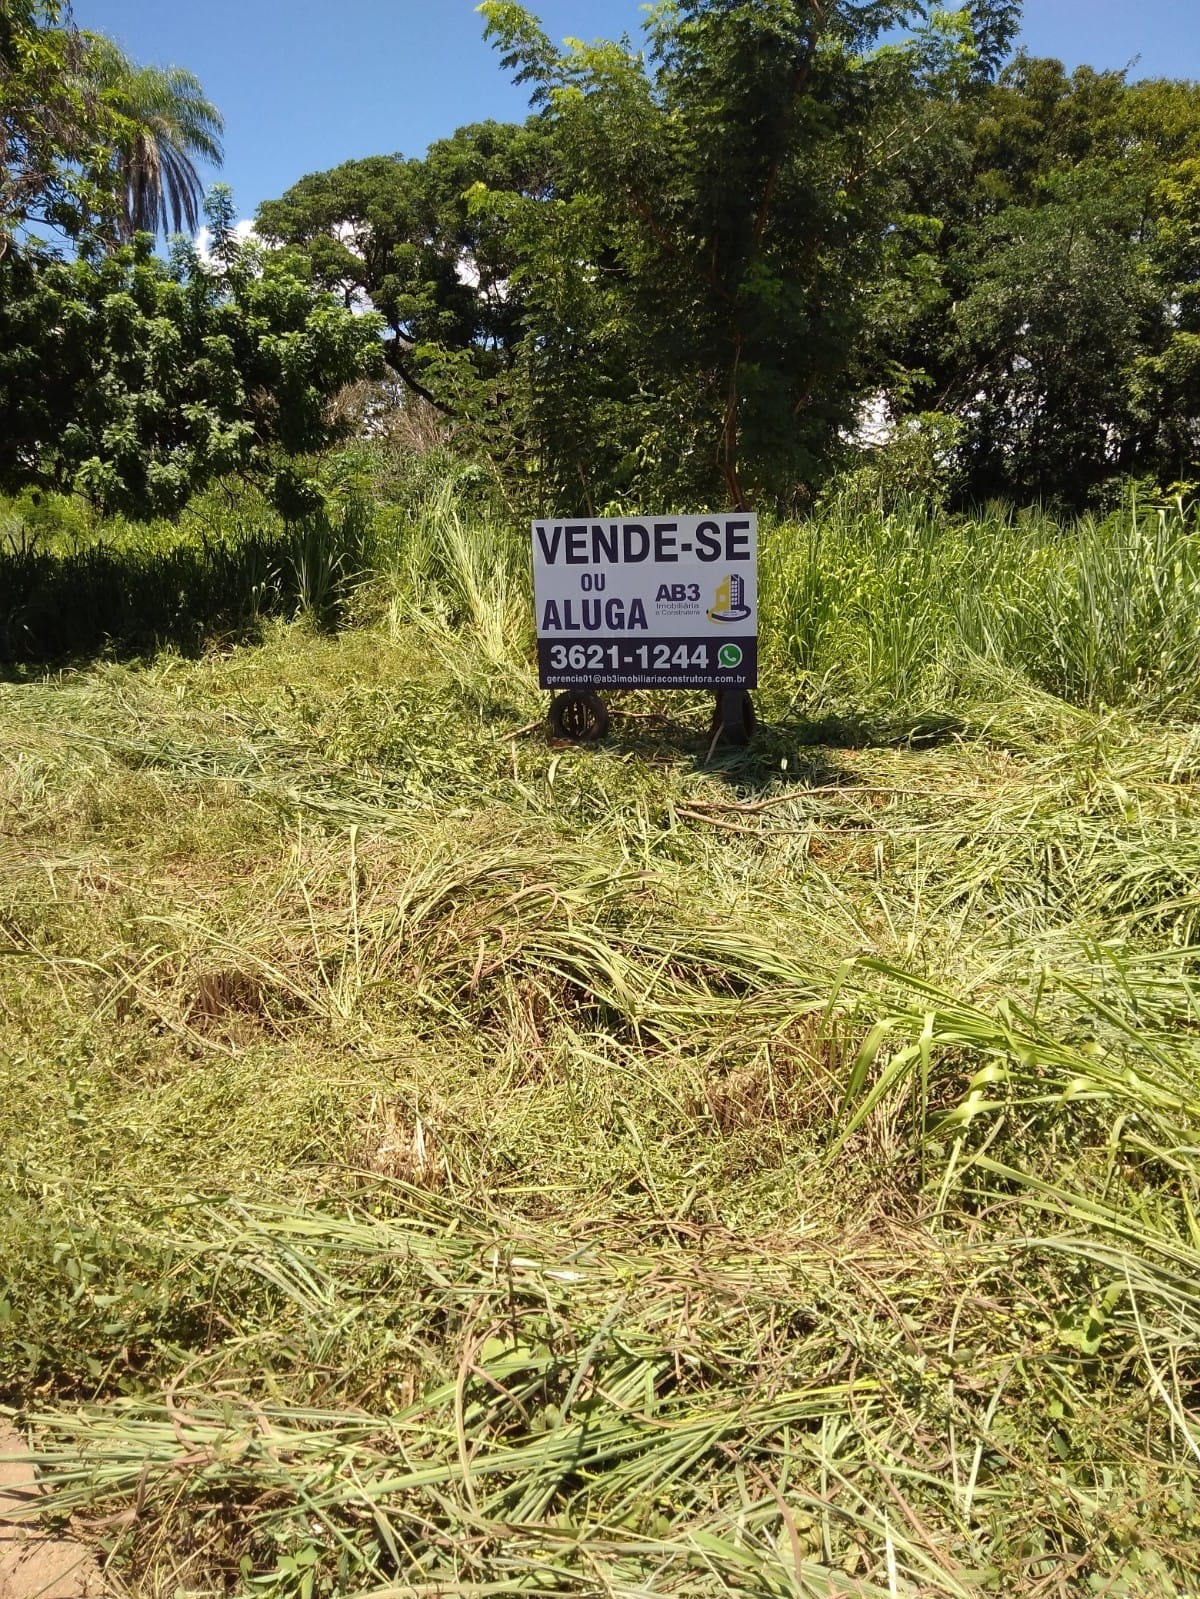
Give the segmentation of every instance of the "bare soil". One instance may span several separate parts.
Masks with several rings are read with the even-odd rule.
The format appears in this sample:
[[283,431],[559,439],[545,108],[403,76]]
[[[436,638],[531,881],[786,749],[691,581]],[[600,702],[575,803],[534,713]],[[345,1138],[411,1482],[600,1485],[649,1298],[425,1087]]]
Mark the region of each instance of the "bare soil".
[[48,1534],[37,1517],[37,1503],[41,1492],[25,1440],[17,1432],[0,1424],[0,1599],[103,1599],[104,1585],[98,1566],[89,1551],[75,1539]]

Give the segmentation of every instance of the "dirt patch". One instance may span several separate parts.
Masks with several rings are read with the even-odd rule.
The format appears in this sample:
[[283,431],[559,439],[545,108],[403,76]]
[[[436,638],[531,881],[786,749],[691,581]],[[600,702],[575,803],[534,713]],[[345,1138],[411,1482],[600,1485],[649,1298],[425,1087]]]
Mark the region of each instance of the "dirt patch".
[[15,1431],[0,1424],[0,1599],[104,1599],[104,1583],[94,1559],[84,1546],[70,1538],[47,1534],[35,1513],[41,1490],[24,1439]]

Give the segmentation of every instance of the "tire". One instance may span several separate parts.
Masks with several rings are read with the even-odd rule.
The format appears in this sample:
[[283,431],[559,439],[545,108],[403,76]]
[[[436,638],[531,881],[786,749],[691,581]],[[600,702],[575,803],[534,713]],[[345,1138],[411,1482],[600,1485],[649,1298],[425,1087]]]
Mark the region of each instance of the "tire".
[[594,693],[576,690],[571,690],[559,694],[552,700],[549,711],[549,726],[554,737],[574,742],[594,742],[604,737],[610,726],[610,716],[604,701]]
[[733,745],[744,746],[749,743],[756,729],[757,721],[752,698],[748,691],[741,689],[717,691],[710,733],[715,737],[719,733],[724,741]]

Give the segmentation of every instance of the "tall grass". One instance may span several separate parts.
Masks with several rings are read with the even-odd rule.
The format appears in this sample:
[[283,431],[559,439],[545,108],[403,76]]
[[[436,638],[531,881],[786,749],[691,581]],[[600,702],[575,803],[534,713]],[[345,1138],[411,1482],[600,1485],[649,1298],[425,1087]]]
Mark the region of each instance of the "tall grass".
[[765,545],[765,629],[778,665],[871,701],[886,695],[909,705],[968,695],[977,686],[977,668],[997,668],[1025,676],[1032,685],[1081,707],[1134,706],[1151,714],[1194,715],[1200,703],[1198,680],[1200,565],[1197,514],[1178,506],[1141,509],[1135,504],[1102,520],[1086,517],[1066,528],[1040,515],[1016,516],[1001,506],[971,518],[946,519],[919,505],[886,513],[833,499],[823,512],[801,527],[773,527]]
[[[987,685],[1015,678],[1079,708],[1130,707],[1154,716],[1193,716],[1200,708],[1198,508],[1134,502],[1102,519],[1087,517],[1065,526],[1045,516],[992,505],[973,517],[945,517],[918,500],[891,510],[836,491],[802,524],[767,521],[761,546],[765,669],[812,699],[817,689],[831,703],[911,712],[986,697]],[[532,641],[527,531],[481,495],[477,472],[446,459],[437,474],[416,466],[406,482],[388,459],[387,502],[371,503],[363,473],[329,469],[337,490],[330,507],[286,529],[260,499],[244,490],[212,490],[179,526],[95,528],[70,501],[32,507],[18,500],[0,515],[0,660],[55,661],[107,651],[143,653],[168,644],[194,649],[210,636],[246,631],[265,617],[305,615],[329,627],[356,613],[352,599],[367,578],[395,625],[430,625],[429,640],[463,627],[482,642],[492,669],[509,673],[528,657]]]
[[169,646],[192,653],[216,637],[246,635],[269,617],[307,618],[324,627],[337,625],[374,563],[374,517],[362,496],[350,496],[339,506],[319,510],[288,526],[254,497],[250,517],[243,502],[224,508],[214,498],[212,519],[195,515],[182,527],[166,524],[78,532],[44,531],[41,524],[12,519],[0,551],[0,662],[49,664],[109,655],[147,654]]
[[[1088,711],[1123,706],[1155,717],[1194,716],[1200,709],[1200,510],[1180,504],[1141,506],[1135,501],[1104,518],[1086,517],[1066,526],[1043,514],[994,505],[971,517],[948,517],[917,501],[890,511],[834,494],[804,523],[765,521],[761,545],[763,672],[809,702],[913,712],[976,702],[1017,682]],[[385,585],[396,622],[467,628],[486,645],[494,670],[509,671],[531,652],[528,534],[504,515],[464,507],[452,473],[420,497],[385,540]]]
[[527,650],[531,632],[531,590],[527,531],[495,513],[465,511],[457,477],[450,471],[397,527],[385,571],[393,626],[415,625],[432,641],[465,632],[489,666],[499,672],[510,670]]

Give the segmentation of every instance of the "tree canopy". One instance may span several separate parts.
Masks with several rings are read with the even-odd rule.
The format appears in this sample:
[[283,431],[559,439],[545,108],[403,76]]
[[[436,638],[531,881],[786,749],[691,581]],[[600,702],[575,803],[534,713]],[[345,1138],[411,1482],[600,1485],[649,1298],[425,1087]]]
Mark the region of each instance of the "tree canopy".
[[[179,255],[167,271],[135,236],[197,224],[198,162],[220,157],[220,115],[188,72],[135,66],[105,39],[79,33],[57,0],[11,0],[0,20],[0,253],[22,258],[5,271],[7,474],[46,473],[126,504],[170,503],[188,483],[260,449],[318,440],[282,367],[259,366],[285,301],[315,344],[332,337],[328,373],[360,373],[381,360],[408,393],[449,416],[458,449],[485,453],[515,499],[586,510],[653,497],[681,506],[801,503],[839,462],[871,449],[860,424],[866,411],[929,430],[964,498],[1003,494],[1086,505],[1122,476],[1185,483],[1200,478],[1200,88],[1012,55],[1018,0],[981,0],[948,12],[911,0],[664,0],[648,9],[642,40],[555,43],[517,0],[483,0],[483,30],[532,104],[523,123],[471,123],[415,155],[377,154],[304,176],[256,213],[263,252],[238,264],[230,234],[219,274]],[[168,323],[190,351],[175,387],[132,405],[125,337],[148,373]],[[224,368],[239,396],[212,426],[184,416],[222,361],[202,344],[240,316],[248,320]],[[19,378],[45,368],[53,376],[41,400]],[[81,349],[55,345],[74,316]],[[129,464],[146,444],[142,480]]]
[[79,491],[104,508],[141,516],[176,513],[191,493],[226,472],[252,472],[269,479],[279,473],[281,457],[313,451],[330,441],[326,404],[343,386],[379,371],[378,318],[354,315],[332,297],[316,292],[287,258],[261,255],[236,243],[229,194],[218,190],[207,208],[213,233],[213,258],[204,261],[192,246],[178,247],[169,265],[154,257],[147,233],[96,258],[39,262],[16,254],[0,265],[0,480],[10,489],[28,483]]
[[218,109],[205,97],[198,78],[181,67],[163,68],[133,64],[107,37],[86,34],[86,70],[120,118],[111,161],[120,203],[118,227],[126,241],[138,232],[169,234],[197,230],[204,188],[194,162],[198,157],[218,166],[222,159],[221,133],[224,125]]
[[[647,483],[695,503],[719,495],[737,503],[816,476],[867,377],[862,345],[881,310],[900,317],[911,254],[897,246],[919,232],[908,215],[902,160],[931,101],[947,102],[987,77],[1010,43],[1017,8],[1005,0],[926,24],[917,5],[796,0],[717,5],[703,0],[652,9],[641,50],[626,42],[553,46],[530,12],[508,0],[488,0],[480,9],[505,66],[530,89],[534,113],[523,126],[474,125],[432,146],[423,160],[377,157],[307,177],[257,214],[263,236],[302,250],[325,287],[367,298],[389,321],[389,362],[412,387],[481,430],[487,448],[538,478],[542,491],[588,506]],[[911,14],[919,26],[907,43],[884,42]]]
[[1059,62],[1017,56],[985,91],[961,102],[909,177],[916,204],[939,221],[931,259],[932,294],[892,348],[895,363],[910,375],[912,402],[961,418],[964,479],[971,494],[1053,498],[1078,506],[1113,475],[1147,476],[1166,482],[1200,476],[1200,367],[1197,363],[1200,256],[1200,85],[1160,81],[1128,83],[1124,73],[1080,69],[1068,76]]
[[522,126],[490,122],[468,126],[431,145],[423,160],[381,156],[347,162],[332,170],[306,176],[279,199],[260,206],[255,229],[264,240],[299,251],[321,286],[342,296],[348,305],[366,301],[383,316],[389,333],[384,350],[390,366],[413,391],[450,410],[453,386],[447,382],[446,359],[451,353],[465,356],[473,376],[485,377],[510,366],[524,331],[521,295],[514,280],[521,267],[510,227],[469,202],[470,191],[478,184],[540,200],[552,191],[557,164],[547,124],[537,118]]
[[230,194],[218,186],[204,207],[213,233],[208,258],[180,239],[167,263],[153,254],[154,233],[195,229],[200,217],[200,182],[194,159],[219,160],[221,119],[194,76],[180,68],[137,67],[104,37],[79,32],[57,0],[13,0],[0,19],[0,482],[9,489],[34,484],[78,491],[103,507],[137,516],[175,513],[192,493],[225,472],[252,472],[283,488],[294,480],[286,458],[319,449],[335,435],[327,404],[341,388],[380,370],[379,316],[359,315],[323,291],[302,260],[238,245]]
[[112,154],[127,128],[90,71],[87,41],[70,22],[58,0],[8,0],[0,13],[0,255],[12,247],[14,238],[30,227],[47,227],[73,239],[116,218],[117,200]]
[[140,231],[166,234],[197,227],[203,190],[196,159],[220,165],[222,118],[193,74],[179,67],[138,66],[104,35],[80,31],[60,0],[8,0],[0,17],[0,240],[7,249],[15,237],[31,238],[42,227],[61,241],[112,243]]

